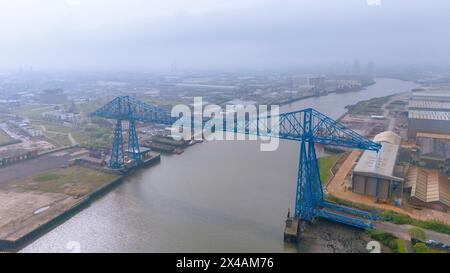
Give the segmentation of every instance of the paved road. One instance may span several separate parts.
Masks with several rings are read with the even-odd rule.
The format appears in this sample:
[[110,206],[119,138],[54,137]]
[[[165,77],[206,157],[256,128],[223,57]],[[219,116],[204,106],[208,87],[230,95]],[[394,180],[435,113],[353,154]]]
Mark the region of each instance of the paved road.
[[[411,239],[408,233],[408,230],[414,226],[408,225],[397,225],[392,223],[386,222],[376,222],[374,225],[375,228],[378,229],[388,232],[398,237],[399,238],[406,240],[410,240]],[[450,245],[450,235],[445,234],[423,229],[425,231],[427,240],[431,239],[440,242]]]
[[70,141],[72,146],[78,145],[78,143],[73,137],[71,133],[67,133],[69,134],[67,135]]

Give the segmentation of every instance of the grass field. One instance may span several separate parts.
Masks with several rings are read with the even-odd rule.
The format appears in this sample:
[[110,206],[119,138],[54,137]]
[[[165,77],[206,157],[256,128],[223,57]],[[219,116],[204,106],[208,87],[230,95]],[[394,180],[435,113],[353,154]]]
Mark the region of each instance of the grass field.
[[15,141],[14,139],[10,137],[7,133],[0,129],[0,146],[3,146],[14,143]]
[[45,127],[47,131],[63,133],[67,133],[76,131],[76,128],[69,127],[62,124],[47,122],[38,122],[40,123],[36,123],[36,125],[41,126],[41,125]]
[[322,183],[326,183],[328,178],[331,174],[331,172],[330,172],[332,168],[340,157],[341,157],[341,154],[335,154],[337,155],[332,155],[319,158],[318,161],[320,173],[320,176]]
[[419,242],[414,245],[413,248],[416,254],[417,253],[450,253],[449,251],[446,251],[441,249],[433,248],[428,246],[423,243]]
[[52,106],[46,106],[38,105],[34,105],[32,106],[23,106],[17,109],[17,113],[20,114],[27,116],[29,119],[34,120],[41,120],[42,118],[42,113],[44,112],[53,110],[55,108]]
[[70,166],[72,167],[58,169],[51,171],[33,175],[22,179],[6,183],[0,184],[0,190],[8,190],[19,189],[23,191],[35,191],[47,193],[61,193],[73,196],[82,196],[90,193],[101,187],[114,179],[118,178],[118,176],[114,174],[106,173],[79,166]]
[[49,132],[45,132],[44,134],[47,138],[47,140],[57,147],[71,146],[71,143],[67,135],[68,134],[57,133]]
[[107,146],[109,146],[112,141],[112,133],[110,129],[102,128],[94,126],[90,126],[85,128],[72,134],[75,140],[81,145],[87,147],[93,148],[97,148]]
[[370,113],[375,109],[381,109],[381,108],[384,104],[388,102],[391,97],[392,96],[387,96],[385,97],[375,98],[368,100],[359,102],[355,105],[349,107],[349,113],[354,114],[366,114]]

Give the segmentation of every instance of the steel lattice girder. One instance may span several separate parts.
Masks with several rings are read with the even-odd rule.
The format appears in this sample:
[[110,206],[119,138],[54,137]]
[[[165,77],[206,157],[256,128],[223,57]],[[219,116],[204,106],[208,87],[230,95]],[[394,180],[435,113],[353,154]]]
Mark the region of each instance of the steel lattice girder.
[[[338,122],[313,109],[312,108],[281,114],[275,116],[267,116],[249,120],[241,120],[230,123],[223,122],[225,131],[262,136],[276,137],[282,139],[301,141],[309,141],[320,144],[377,151],[381,148],[381,145],[370,140],[362,136]],[[303,122],[306,115],[310,116],[311,129],[306,131]],[[214,122],[219,124],[223,121],[217,118]],[[272,122],[276,122],[276,126],[272,126]]]
[[150,105],[129,96],[122,96],[116,98],[91,114],[92,117],[101,117],[109,119],[133,120],[137,121],[157,123],[164,124],[173,124],[176,120],[176,118],[171,117],[171,113],[169,110],[159,107]]

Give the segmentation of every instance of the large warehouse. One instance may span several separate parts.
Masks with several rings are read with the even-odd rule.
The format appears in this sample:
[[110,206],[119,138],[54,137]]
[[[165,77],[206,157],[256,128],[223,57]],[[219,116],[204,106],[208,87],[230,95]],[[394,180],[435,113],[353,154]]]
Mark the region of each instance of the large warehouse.
[[445,169],[447,165],[450,166],[450,135],[446,134],[438,134],[418,132],[416,136],[416,141],[420,148],[420,159],[425,162],[427,166],[437,168],[441,168]]
[[425,111],[409,110],[408,115],[408,138],[415,139],[418,132],[423,132],[441,134],[450,134],[450,112],[432,111]]
[[[449,102],[450,102],[450,95],[448,90],[447,89],[436,91],[432,89],[431,89],[431,92],[413,92],[412,96],[412,100],[429,101]],[[430,89],[426,89],[429,90],[430,90]]]
[[367,195],[375,197],[377,200],[384,201],[388,200],[395,190],[395,195],[400,201],[403,188],[403,178],[396,176],[395,169],[401,138],[396,134],[390,131],[377,134],[373,140],[377,142],[381,143],[382,147],[378,153],[374,151],[365,151],[359,160],[353,171],[352,180],[352,188],[353,192]]
[[450,112],[450,102],[433,101],[421,100],[410,100],[409,105],[409,110],[424,111],[433,111],[446,112]]
[[408,117],[408,139],[415,139],[418,133],[450,134],[450,91],[446,92],[435,93],[427,92],[414,92],[411,97],[409,104]]

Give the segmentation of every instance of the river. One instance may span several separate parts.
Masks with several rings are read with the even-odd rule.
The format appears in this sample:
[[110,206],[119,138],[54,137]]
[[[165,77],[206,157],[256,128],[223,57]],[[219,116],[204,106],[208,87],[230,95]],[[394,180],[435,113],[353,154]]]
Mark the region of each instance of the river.
[[[138,171],[126,179],[124,183],[71,218],[23,248],[21,252],[66,252],[74,245],[79,245],[81,252],[276,252],[295,251],[283,243],[284,222],[288,208],[293,208],[294,202],[299,143],[286,141],[281,142],[279,149],[273,152],[261,152],[259,141],[215,141],[194,145],[180,155],[163,156],[160,165]],[[362,100],[408,91],[418,86],[414,83],[391,79],[376,79],[376,83],[363,91],[335,94],[298,101],[282,106],[282,112],[311,107],[334,118],[338,118],[346,111],[344,107]]]

